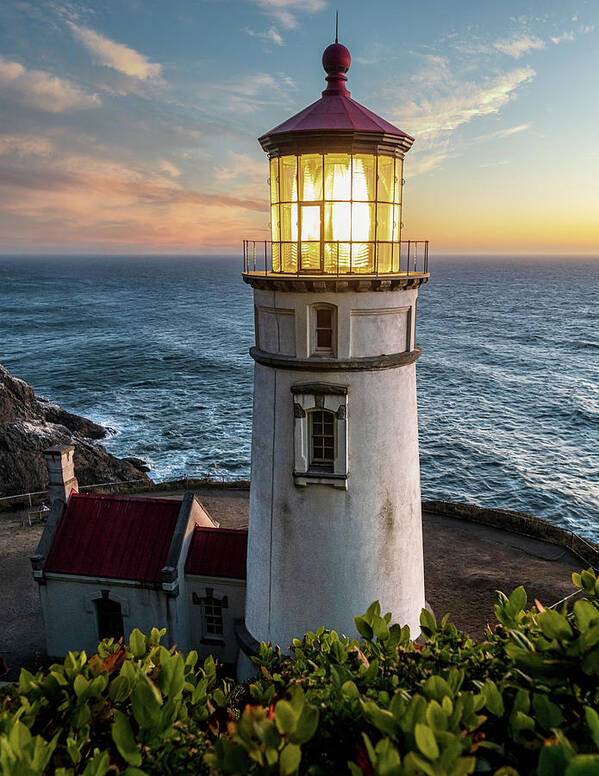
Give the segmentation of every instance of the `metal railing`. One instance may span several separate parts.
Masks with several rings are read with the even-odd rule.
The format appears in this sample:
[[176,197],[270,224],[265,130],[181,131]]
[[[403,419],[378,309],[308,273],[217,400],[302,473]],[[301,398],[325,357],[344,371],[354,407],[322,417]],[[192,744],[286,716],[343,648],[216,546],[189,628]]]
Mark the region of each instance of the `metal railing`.
[[[352,266],[352,260],[340,256],[340,247],[352,246],[347,241],[327,242],[327,245],[337,245],[336,252],[332,251],[333,256],[324,257],[321,252],[320,267],[309,266],[308,259],[302,265],[301,250],[301,243],[274,243],[281,251],[284,246],[296,247],[295,257],[290,261],[277,259],[273,267],[273,241],[266,240],[253,240],[245,239],[243,243],[243,273],[248,274],[301,277],[305,276],[368,276],[372,277],[407,276],[428,274],[429,258],[429,240],[406,240],[393,243],[374,243],[373,260],[364,266]],[[389,268],[379,255],[378,246],[391,246],[392,260]],[[282,266],[283,261],[286,265],[284,270]]]

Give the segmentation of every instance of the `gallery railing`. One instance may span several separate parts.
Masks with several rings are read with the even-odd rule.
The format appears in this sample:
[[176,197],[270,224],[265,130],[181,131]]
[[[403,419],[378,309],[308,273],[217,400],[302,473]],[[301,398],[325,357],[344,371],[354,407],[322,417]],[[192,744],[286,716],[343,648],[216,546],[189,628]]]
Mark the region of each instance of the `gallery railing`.
[[[249,274],[292,276],[319,275],[329,276],[360,275],[380,277],[421,275],[429,273],[429,240],[408,240],[392,243],[376,243],[371,261],[363,262],[358,266],[353,265],[351,257],[344,255],[347,251],[348,242],[326,243],[329,250],[326,260],[321,256],[320,267],[315,267],[313,258],[303,263],[299,255],[298,243],[274,243],[279,252],[273,267],[273,243],[267,240],[243,240],[243,272]],[[288,247],[295,249],[292,258],[280,258],[281,250]],[[385,253],[391,257],[384,261],[379,257],[378,245],[386,249]]]

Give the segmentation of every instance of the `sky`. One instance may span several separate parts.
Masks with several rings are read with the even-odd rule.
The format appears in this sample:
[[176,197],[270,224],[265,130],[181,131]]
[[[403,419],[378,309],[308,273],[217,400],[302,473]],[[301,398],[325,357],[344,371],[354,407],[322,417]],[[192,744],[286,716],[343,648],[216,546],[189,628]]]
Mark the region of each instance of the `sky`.
[[0,7],[0,253],[123,254],[235,254],[244,239],[268,238],[268,164],[256,138],[320,97],[325,84],[320,55],[334,37],[334,10],[340,11],[340,39],[353,55],[348,84],[352,97],[416,138],[405,162],[403,238],[431,240],[431,254],[599,255],[599,0],[540,0],[533,2],[474,0],[369,0],[159,0],[109,0],[84,3],[55,0],[2,0]]

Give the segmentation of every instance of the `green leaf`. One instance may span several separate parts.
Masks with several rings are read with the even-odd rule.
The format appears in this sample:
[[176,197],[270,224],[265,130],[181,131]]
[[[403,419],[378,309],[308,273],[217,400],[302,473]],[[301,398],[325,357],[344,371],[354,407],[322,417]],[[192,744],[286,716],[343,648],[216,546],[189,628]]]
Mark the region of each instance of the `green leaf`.
[[599,755],[576,755],[570,762],[565,772],[565,776],[598,776],[599,772]]
[[392,713],[379,707],[373,701],[363,702],[363,713],[366,719],[380,731],[384,735],[394,736],[397,728],[397,723]]
[[565,770],[568,762],[565,754],[563,750],[560,746],[542,746],[540,752],[537,771],[537,776],[563,776]]
[[130,723],[126,715],[119,711],[115,711],[114,720],[111,730],[112,738],[119,752],[125,761],[130,765],[137,766],[141,764],[142,759],[138,744],[133,733]]
[[415,727],[415,740],[419,750],[430,760],[433,761],[439,757],[439,748],[433,732],[427,725],[418,722]]
[[275,708],[275,720],[277,728],[281,734],[287,735],[293,732],[296,727],[297,717],[290,703],[284,700],[277,701]]
[[535,693],[533,696],[533,708],[536,718],[542,727],[548,730],[555,727],[559,727],[563,721],[563,716],[558,706],[549,700],[547,696],[543,694]]
[[585,707],[585,717],[588,728],[589,727],[593,741],[599,750],[599,715],[596,710],[590,707]]
[[289,737],[290,741],[297,744],[303,744],[310,740],[314,735],[318,727],[319,717],[319,710],[314,706],[306,704],[302,710],[294,731]]
[[360,635],[364,638],[368,640],[372,640],[373,636],[373,631],[371,627],[364,618],[356,616],[354,618],[354,622],[356,629]]
[[421,629],[425,636],[432,636],[436,631],[436,621],[432,613],[426,609],[422,609],[420,616],[420,623]]
[[572,630],[566,618],[561,614],[554,610],[548,609],[539,616],[539,624],[544,635],[549,639],[566,640],[571,639],[573,635]]
[[582,599],[575,602],[573,609],[577,625],[581,632],[586,631],[591,627],[591,625],[599,620],[599,610],[591,603],[588,600]]
[[296,772],[299,767],[301,760],[301,751],[300,747],[289,742],[283,749],[280,755],[279,764],[279,772],[280,776],[290,776]]
[[110,683],[108,690],[108,695],[110,699],[117,703],[123,702],[129,695],[132,688],[132,684],[128,678],[121,674],[113,679]]
[[85,693],[89,689],[90,681],[85,678],[82,674],[79,674],[75,677],[73,685],[76,696],[79,697]]
[[136,658],[140,658],[144,656],[146,652],[146,645],[147,641],[145,636],[139,629],[135,628],[131,633],[129,639],[129,645],[134,657]]
[[505,711],[502,695],[494,682],[488,679],[482,687],[482,691],[486,700],[486,708],[495,716],[502,717]]
[[425,696],[430,699],[434,699],[441,702],[445,696],[453,697],[453,694],[448,684],[441,676],[433,675],[425,682],[422,689]]

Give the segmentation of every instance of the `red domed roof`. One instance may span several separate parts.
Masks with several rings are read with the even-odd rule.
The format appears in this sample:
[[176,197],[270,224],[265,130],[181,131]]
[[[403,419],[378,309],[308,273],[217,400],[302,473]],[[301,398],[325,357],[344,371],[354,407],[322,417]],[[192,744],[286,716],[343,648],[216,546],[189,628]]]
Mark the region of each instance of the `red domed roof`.
[[271,136],[286,133],[336,131],[348,131],[362,133],[377,133],[404,139],[404,145],[409,147],[413,141],[412,137],[352,99],[345,85],[347,78],[346,73],[351,63],[351,57],[347,48],[341,44],[335,43],[327,47],[323,55],[323,66],[327,74],[328,87],[322,93],[321,98],[264,135],[259,139],[264,148]]

